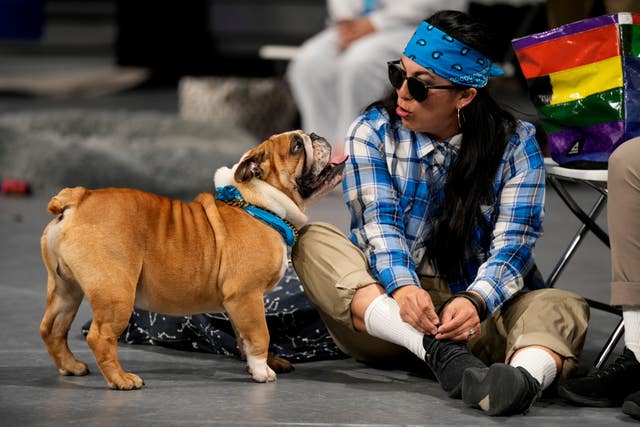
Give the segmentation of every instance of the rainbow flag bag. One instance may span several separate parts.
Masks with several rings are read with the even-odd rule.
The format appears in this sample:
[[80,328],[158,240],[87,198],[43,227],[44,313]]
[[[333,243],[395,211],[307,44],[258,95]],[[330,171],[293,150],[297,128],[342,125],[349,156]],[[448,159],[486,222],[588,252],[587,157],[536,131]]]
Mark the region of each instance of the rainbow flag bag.
[[577,168],[606,168],[609,156],[621,143],[640,134],[640,13],[618,13],[601,16],[567,24],[554,29],[513,40],[512,44],[529,89],[529,95],[537,111],[547,136],[549,150],[552,158],[563,166]]

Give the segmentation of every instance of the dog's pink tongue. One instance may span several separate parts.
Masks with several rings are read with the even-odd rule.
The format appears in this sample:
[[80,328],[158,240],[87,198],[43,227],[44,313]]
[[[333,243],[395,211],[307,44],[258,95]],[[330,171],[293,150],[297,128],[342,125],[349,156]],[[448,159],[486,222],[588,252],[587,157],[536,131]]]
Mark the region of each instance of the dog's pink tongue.
[[335,156],[328,162],[331,164],[336,165],[344,164],[349,157],[349,155],[343,154],[339,154]]

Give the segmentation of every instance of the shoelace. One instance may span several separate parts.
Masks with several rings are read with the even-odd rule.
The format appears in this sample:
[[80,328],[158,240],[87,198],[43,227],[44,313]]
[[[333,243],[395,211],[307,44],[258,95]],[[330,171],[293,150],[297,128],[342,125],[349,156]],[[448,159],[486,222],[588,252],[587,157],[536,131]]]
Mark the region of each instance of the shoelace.
[[620,375],[626,375],[627,366],[631,362],[623,355],[614,360],[612,363],[601,369],[597,371],[592,375],[599,379],[605,377],[614,377]]

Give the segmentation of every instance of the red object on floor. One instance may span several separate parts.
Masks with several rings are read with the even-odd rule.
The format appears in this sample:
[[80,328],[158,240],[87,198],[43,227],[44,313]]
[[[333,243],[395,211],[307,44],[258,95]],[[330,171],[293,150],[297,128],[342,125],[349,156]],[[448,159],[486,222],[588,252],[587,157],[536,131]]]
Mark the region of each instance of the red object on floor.
[[30,194],[30,187],[28,183],[24,181],[15,179],[2,179],[1,190],[2,194],[17,194],[26,195]]

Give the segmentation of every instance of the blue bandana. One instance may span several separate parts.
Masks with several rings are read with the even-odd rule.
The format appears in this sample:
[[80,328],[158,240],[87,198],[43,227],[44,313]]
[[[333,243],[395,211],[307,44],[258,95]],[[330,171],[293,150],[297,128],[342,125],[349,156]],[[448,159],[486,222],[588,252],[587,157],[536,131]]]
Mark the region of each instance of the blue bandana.
[[405,48],[404,55],[415,62],[436,74],[449,80],[454,83],[471,87],[484,87],[490,77],[503,75],[503,71],[498,67],[492,64],[492,61],[479,52],[467,46],[428,23],[423,21],[417,29]]
[[224,187],[217,187],[215,199],[220,200],[226,203],[234,204],[243,209],[248,213],[256,218],[261,220],[275,229],[281,234],[287,245],[292,246],[296,243],[297,231],[293,225],[287,221],[279,217],[271,211],[246,203],[236,186],[228,185]]

